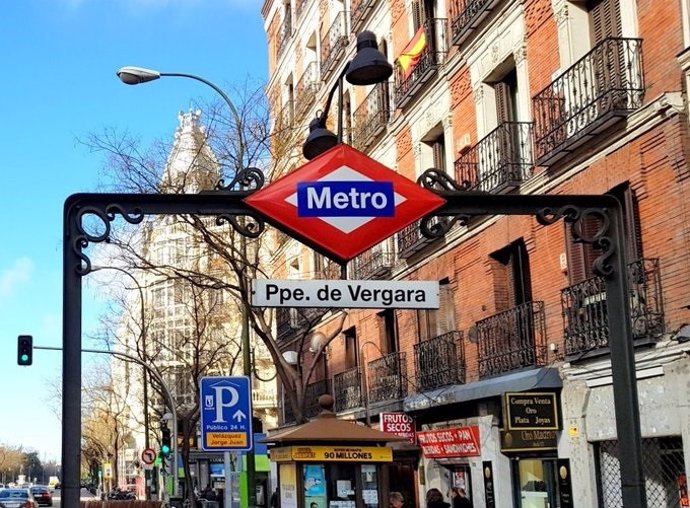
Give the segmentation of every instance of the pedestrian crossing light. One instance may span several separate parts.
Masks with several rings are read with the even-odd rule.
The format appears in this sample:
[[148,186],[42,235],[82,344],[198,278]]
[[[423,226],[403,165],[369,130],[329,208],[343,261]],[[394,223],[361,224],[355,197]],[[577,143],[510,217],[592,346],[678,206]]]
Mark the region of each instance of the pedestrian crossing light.
[[163,458],[169,457],[171,450],[171,432],[169,428],[164,425],[161,429],[162,434],[161,437],[161,454]]
[[28,335],[18,335],[17,357],[17,361],[18,365],[23,366],[28,366],[32,365],[33,357],[33,340],[32,336]]

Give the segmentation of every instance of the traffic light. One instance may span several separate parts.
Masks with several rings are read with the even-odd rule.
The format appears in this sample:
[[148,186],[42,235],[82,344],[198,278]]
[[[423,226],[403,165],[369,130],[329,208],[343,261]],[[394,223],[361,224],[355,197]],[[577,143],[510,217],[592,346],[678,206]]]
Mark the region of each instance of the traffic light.
[[18,365],[23,366],[28,366],[32,365],[33,355],[33,340],[32,336],[28,335],[19,335],[17,343],[17,361]]
[[169,457],[171,450],[171,431],[167,426],[163,425],[161,429],[161,454],[163,458]]

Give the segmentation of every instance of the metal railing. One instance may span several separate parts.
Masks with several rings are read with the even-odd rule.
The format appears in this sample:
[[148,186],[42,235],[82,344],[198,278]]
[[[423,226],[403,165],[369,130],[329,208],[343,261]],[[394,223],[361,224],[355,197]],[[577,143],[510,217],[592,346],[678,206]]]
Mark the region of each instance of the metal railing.
[[570,151],[611,125],[620,118],[641,107],[644,91],[644,83],[642,65],[642,40],[629,38],[607,38],[600,43],[557,78],[547,87],[533,97],[533,104],[535,124],[535,143],[536,161],[538,165],[549,165],[565,155],[566,147]]
[[455,0],[450,3],[449,10],[451,17],[450,23],[452,42],[453,45],[459,45],[467,39],[471,30],[476,29],[479,25],[488,15],[501,0]]
[[[330,393],[330,384],[328,380],[324,379],[308,384],[305,388],[305,403],[304,414],[305,418],[310,419],[315,417],[322,411],[318,401],[319,397],[324,394]],[[297,420],[291,406],[285,398],[284,417],[284,423],[293,423]]]
[[309,111],[310,107],[314,104],[319,86],[317,62],[313,61],[308,64],[297,83],[295,90],[296,104],[295,116],[300,119]]
[[504,122],[457,159],[455,165],[456,180],[468,190],[477,190],[489,192],[498,192],[518,187],[524,181],[531,177],[534,168],[531,143],[532,139],[532,123],[524,122]]
[[277,340],[283,340],[299,332],[303,332],[318,323],[323,316],[329,311],[325,308],[276,308],[276,318]]
[[361,370],[359,366],[355,366],[333,376],[333,382],[335,405],[337,411],[344,411],[362,407],[363,403],[361,385],[362,380],[361,375]]
[[414,345],[417,392],[423,392],[454,384],[461,384],[465,382],[465,363],[463,341],[463,334],[459,331],[453,331],[425,340]]
[[426,45],[410,72],[403,69],[399,64],[395,66],[395,103],[397,108],[403,108],[416,96],[435,74],[444,61],[447,50],[446,31],[447,19],[441,18],[431,18],[424,22]]
[[353,115],[353,124],[352,145],[360,151],[365,151],[385,131],[390,115],[390,110],[388,102],[388,96],[389,82],[377,83],[368,95],[355,111]]
[[[566,358],[579,356],[599,350],[607,351],[609,338],[609,322],[608,318],[606,284],[602,277],[593,277],[561,290],[561,302],[564,325],[565,347]],[[628,280],[630,296],[631,324],[632,340],[655,339],[664,333],[665,328],[659,264],[658,258],[644,258],[628,264]]]
[[369,14],[373,9],[376,4],[376,0],[352,0],[350,10],[351,8],[351,29],[353,33],[358,33],[363,26]]
[[315,269],[315,279],[339,279],[341,275],[341,267],[337,263],[325,260],[321,262],[325,263],[319,267]]
[[277,55],[280,57],[287,46],[289,41],[293,34],[293,27],[289,17],[287,21],[283,23],[279,32],[277,40]]
[[349,40],[347,25],[347,13],[343,11],[338,13],[330,27],[321,41],[321,65],[322,79],[326,80],[334,70],[337,64],[339,59],[344,53]]
[[[421,232],[420,225],[420,221],[417,221],[408,226],[396,234],[398,253],[401,258],[405,258],[409,257],[423,249],[425,246],[437,240],[425,237]],[[448,220],[446,217],[435,217],[432,222],[432,224]]]
[[500,312],[477,322],[476,327],[478,342],[478,365],[480,378],[500,375],[513,371],[535,366],[544,365],[546,358],[546,340],[544,303],[539,301],[525,303],[505,311]]
[[306,4],[311,0],[296,0],[295,7],[295,18],[299,20],[299,18],[306,7]]
[[394,352],[375,360],[368,362],[367,367],[367,393],[370,405],[382,401],[399,400],[407,396],[407,373],[406,352]]
[[372,279],[386,276],[391,273],[395,260],[395,255],[391,249],[387,249],[382,246],[378,246],[364,252],[352,260],[352,270],[356,279]]

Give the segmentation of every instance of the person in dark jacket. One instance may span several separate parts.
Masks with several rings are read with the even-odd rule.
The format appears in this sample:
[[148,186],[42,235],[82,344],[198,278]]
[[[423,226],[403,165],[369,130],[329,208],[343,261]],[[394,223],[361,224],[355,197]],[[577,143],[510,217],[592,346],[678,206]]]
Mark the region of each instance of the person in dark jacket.
[[464,488],[452,487],[451,495],[452,499],[452,508],[474,508],[472,503],[467,496]]
[[439,489],[435,488],[427,490],[426,497],[426,508],[450,508],[450,504],[444,501],[443,496]]

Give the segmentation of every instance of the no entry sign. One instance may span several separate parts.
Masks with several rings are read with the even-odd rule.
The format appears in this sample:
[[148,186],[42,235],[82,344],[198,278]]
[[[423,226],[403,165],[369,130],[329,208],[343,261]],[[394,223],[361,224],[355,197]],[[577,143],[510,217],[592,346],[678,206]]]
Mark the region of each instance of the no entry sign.
[[444,199],[403,177],[348,145],[341,144],[317,157],[300,168],[246,198],[246,203],[299,236],[306,238],[338,260],[346,262],[444,204]]

